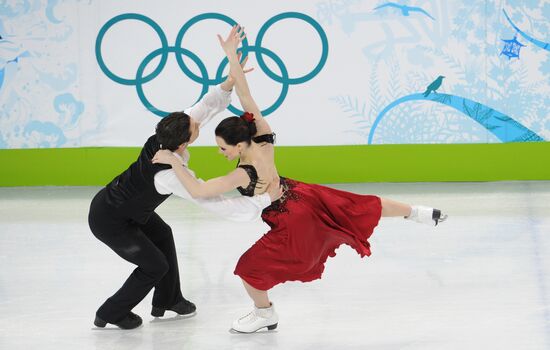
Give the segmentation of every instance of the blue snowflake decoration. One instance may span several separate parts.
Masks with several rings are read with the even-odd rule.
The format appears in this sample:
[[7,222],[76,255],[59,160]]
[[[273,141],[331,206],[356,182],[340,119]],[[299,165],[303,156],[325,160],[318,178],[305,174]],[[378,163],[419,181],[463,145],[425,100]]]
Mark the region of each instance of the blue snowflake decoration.
[[519,60],[519,57],[520,49],[526,45],[521,44],[516,38],[517,38],[517,34],[516,34],[513,39],[507,40],[501,39],[505,44],[500,55],[504,55],[508,57],[509,59],[517,57]]

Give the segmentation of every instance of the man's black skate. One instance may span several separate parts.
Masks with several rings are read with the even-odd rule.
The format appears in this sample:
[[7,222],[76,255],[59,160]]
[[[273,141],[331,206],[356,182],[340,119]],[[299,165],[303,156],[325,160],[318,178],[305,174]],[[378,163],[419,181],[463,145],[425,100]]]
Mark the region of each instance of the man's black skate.
[[131,312],[119,321],[113,323],[105,321],[96,315],[96,317],[94,321],[94,325],[100,328],[104,328],[108,322],[122,329],[133,329],[138,327],[142,325],[142,321],[141,317],[134,313]]
[[184,299],[173,306],[167,309],[153,306],[152,308],[151,315],[155,317],[162,317],[167,310],[173,311],[180,315],[188,315],[193,313],[197,310],[195,304],[185,299]]

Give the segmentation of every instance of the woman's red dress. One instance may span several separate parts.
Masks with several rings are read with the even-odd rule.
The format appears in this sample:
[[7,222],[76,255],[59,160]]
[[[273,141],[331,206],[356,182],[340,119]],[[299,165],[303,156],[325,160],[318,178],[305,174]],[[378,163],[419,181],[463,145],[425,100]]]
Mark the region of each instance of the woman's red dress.
[[361,195],[314,184],[309,184],[282,178],[285,192],[281,199],[273,203],[263,211],[262,219],[272,228],[240,257],[234,273],[239,276],[256,289],[267,290],[280,283],[288,281],[298,281],[307,282],[321,278],[327,258],[335,256],[335,251],[341,244],[347,244],[357,251],[362,257],[371,255],[369,239],[381,216],[381,204],[379,196]]

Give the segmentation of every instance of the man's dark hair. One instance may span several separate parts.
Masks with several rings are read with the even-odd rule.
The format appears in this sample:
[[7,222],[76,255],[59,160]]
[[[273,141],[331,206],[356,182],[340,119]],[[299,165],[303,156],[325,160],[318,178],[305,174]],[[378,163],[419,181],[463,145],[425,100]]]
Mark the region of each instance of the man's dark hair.
[[157,140],[161,145],[161,149],[167,149],[171,151],[174,151],[182,144],[189,141],[191,135],[190,130],[190,116],[182,112],[173,112],[161,120],[156,127],[156,134]]

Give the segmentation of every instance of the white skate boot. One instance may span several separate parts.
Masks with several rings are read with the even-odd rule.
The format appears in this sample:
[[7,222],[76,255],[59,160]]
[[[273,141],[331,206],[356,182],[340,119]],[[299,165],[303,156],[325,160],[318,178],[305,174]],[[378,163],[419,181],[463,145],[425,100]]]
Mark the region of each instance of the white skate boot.
[[253,333],[263,328],[267,327],[268,330],[273,330],[277,328],[278,322],[278,316],[274,309],[273,303],[269,308],[258,308],[254,306],[253,310],[247,314],[234,321],[232,325],[232,330],[242,333]]
[[437,209],[423,206],[413,206],[412,209],[411,214],[404,219],[406,219],[421,223],[437,226],[437,224],[446,220],[447,219],[447,215],[441,213],[441,211]]

